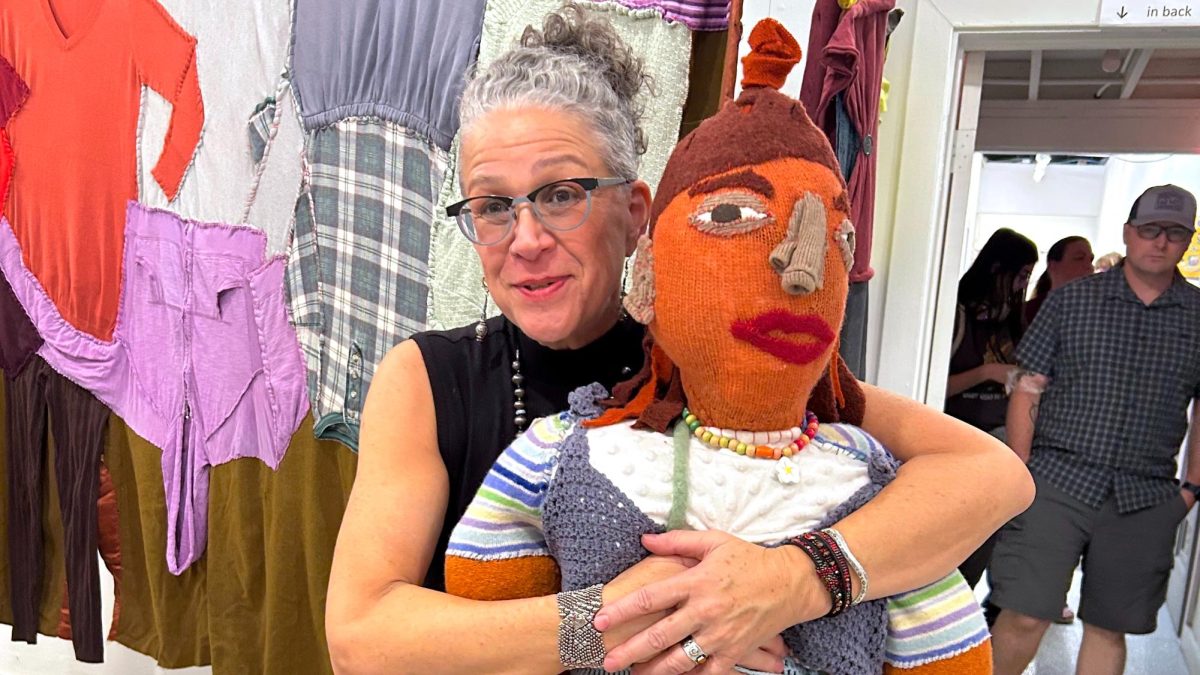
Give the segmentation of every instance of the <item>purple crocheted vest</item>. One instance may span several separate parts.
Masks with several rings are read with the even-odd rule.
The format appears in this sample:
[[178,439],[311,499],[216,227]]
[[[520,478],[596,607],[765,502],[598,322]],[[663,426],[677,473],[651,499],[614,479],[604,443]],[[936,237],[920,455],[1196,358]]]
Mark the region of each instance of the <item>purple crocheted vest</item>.
[[[609,581],[650,554],[639,542],[642,534],[663,532],[665,528],[652,522],[623,492],[590,464],[586,429],[579,424],[559,446],[558,467],[546,494],[543,512],[543,526],[548,548],[560,567],[563,590],[574,590]],[[784,638],[798,662],[807,668],[832,675],[858,675],[882,672],[887,624],[886,600],[882,599],[861,603],[843,614],[793,626],[784,632]],[[868,460],[869,483],[828,514],[818,527],[825,527],[838,522],[870,500],[895,477],[898,462],[887,452],[875,452]],[[602,411],[598,402],[609,395],[600,384],[579,388],[568,397],[574,422],[595,418]]]

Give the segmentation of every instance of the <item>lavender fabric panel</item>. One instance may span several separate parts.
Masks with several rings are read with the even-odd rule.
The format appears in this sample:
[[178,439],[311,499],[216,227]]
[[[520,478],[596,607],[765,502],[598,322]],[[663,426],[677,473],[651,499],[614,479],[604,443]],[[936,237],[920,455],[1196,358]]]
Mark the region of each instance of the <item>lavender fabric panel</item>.
[[19,303],[45,342],[38,352],[53,368],[89,391],[116,412],[143,437],[161,447],[162,433],[154,433],[158,415],[147,397],[137,394],[133,378],[129,376],[132,366],[124,345],[117,341],[104,342],[78,330],[65,321],[36,278],[24,265],[19,244],[7,219],[0,217],[0,269],[8,280]]
[[[247,277],[258,352],[252,353],[255,369],[244,390],[234,388],[235,399],[222,399],[222,406],[215,408],[222,417],[209,421],[206,441],[208,462],[213,466],[245,456],[248,448],[258,448],[255,456],[273,469],[277,468],[295,432],[309,410],[305,366],[298,341],[287,320],[284,302],[284,256],[275,256],[261,267],[250,272]],[[207,349],[220,350],[223,346],[205,341],[202,345]],[[225,403],[230,400],[235,403],[226,414]]]
[[617,3],[633,9],[656,9],[661,11],[664,19],[681,23],[694,31],[719,31],[728,29],[730,4],[729,0],[613,0]]
[[309,131],[351,117],[374,117],[396,123],[424,134],[446,151],[457,129],[457,104],[469,67],[477,55],[485,0],[337,0],[297,0],[293,30],[293,67],[295,87],[304,125]]
[[104,343],[67,325],[20,259],[20,251],[6,222],[0,220],[0,268],[19,281],[12,288],[46,341],[39,352],[54,369],[86,388],[125,419],[131,429],[162,449],[162,468],[168,514],[167,543],[168,569],[177,575],[202,555],[206,541],[209,467],[240,457],[255,457],[275,469],[308,408],[305,373],[296,336],[285,320],[282,256],[263,261],[267,237],[255,228],[182,220],[173,213],[130,203],[127,212],[124,278],[119,313],[113,341]]

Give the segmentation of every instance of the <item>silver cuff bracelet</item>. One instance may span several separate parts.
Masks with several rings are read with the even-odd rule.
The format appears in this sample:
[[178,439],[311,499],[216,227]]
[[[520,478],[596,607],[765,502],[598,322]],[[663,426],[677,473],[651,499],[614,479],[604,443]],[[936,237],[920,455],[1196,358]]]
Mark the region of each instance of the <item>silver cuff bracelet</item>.
[[602,585],[598,584],[581,590],[560,592],[556,597],[559,616],[558,643],[560,662],[565,668],[601,668],[606,654],[602,634],[594,628],[593,623],[595,616],[602,606]]

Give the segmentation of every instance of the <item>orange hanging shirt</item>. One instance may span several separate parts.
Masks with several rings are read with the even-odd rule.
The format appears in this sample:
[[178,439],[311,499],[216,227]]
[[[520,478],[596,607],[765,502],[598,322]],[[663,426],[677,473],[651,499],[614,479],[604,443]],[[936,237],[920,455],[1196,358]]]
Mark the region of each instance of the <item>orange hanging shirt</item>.
[[13,151],[21,160],[21,170],[14,174],[5,213],[22,248],[24,261],[70,324],[102,340],[111,340],[121,294],[125,204],[138,196],[137,177],[140,101],[144,84],[173,104],[172,119],[153,175],[170,199],[175,197],[199,141],[204,115],[195,62],[195,42],[155,0],[3,0],[0,4],[0,55],[7,59],[30,88],[30,97],[8,128]]

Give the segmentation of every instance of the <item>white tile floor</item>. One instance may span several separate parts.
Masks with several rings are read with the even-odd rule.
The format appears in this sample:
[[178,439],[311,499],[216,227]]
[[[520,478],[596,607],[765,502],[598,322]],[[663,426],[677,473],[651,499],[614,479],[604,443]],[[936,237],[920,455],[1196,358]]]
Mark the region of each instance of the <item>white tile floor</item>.
[[[1189,675],[1177,634],[1167,611],[1164,606],[1159,612],[1157,630],[1154,634],[1142,636],[1128,636],[1127,641],[1127,659],[1125,675]],[[1025,671],[1025,675],[1075,675],[1075,664],[1083,630],[1082,625],[1078,620],[1070,625],[1051,625],[1041,644],[1035,662]],[[1077,571],[1071,590],[1068,594],[1068,603],[1074,609],[1078,607],[1080,582],[1081,578]],[[980,600],[987,595],[987,585],[984,579],[975,590]]]
[[105,642],[105,662],[101,664],[88,664],[75,661],[71,645],[68,641],[40,636],[37,645],[9,642],[7,634],[8,626],[0,627],[0,674],[9,675],[211,675],[211,667],[170,670],[159,668],[151,658],[113,642]]
[[[105,662],[101,664],[86,664],[75,660],[72,644],[65,640],[39,635],[37,645],[10,642],[11,627],[0,623],[0,675],[211,675],[212,667],[190,668],[171,670],[159,668],[153,659],[114,642],[104,642]],[[104,619],[104,634],[107,635],[112,615],[113,598],[111,580],[101,562],[101,615]]]

